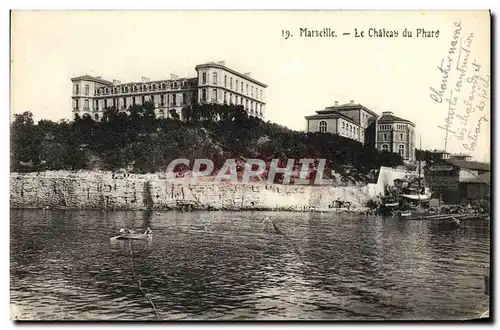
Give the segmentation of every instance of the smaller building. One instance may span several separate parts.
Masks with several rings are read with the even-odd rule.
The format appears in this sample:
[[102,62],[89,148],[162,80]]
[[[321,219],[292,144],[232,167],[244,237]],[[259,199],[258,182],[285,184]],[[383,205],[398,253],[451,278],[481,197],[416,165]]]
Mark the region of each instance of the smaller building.
[[412,161],[416,161],[415,140],[415,124],[408,120],[394,115],[391,111],[382,112],[382,116],[378,120],[376,124],[376,148],[380,151],[386,151],[395,153],[399,153],[404,160]]
[[[306,116],[306,132],[321,132],[335,134],[358,141],[363,144],[369,144],[374,141],[374,124],[378,115],[374,112],[362,105],[354,103],[352,99],[350,103],[339,105],[337,100],[334,106],[330,106],[323,110],[318,110],[315,115]],[[372,130],[369,129],[371,124]]]
[[458,153],[460,154],[449,154],[448,158],[451,159],[461,160],[466,161],[471,161],[472,157],[470,155],[466,154]]
[[469,161],[458,159],[442,159],[424,168],[425,172],[426,182],[434,193],[436,197],[441,198],[445,203],[452,204],[458,204],[464,200],[485,199],[489,199],[491,188],[489,182],[490,164],[473,161]]
[[434,156],[431,158],[438,160],[445,159],[449,159],[451,154],[443,150],[439,150],[435,149],[429,152]]

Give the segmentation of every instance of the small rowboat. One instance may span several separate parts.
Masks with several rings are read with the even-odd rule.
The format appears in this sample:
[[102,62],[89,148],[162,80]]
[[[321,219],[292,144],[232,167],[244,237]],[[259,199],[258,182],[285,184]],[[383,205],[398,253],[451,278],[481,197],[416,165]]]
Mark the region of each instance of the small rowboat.
[[132,232],[129,230],[121,229],[120,232],[124,234],[112,237],[111,240],[151,240],[152,238],[152,233],[151,229],[147,228],[147,230],[143,233],[138,233]]
[[110,239],[117,240],[151,240],[152,238],[152,234],[142,234],[138,233],[140,234],[126,234],[113,237]]

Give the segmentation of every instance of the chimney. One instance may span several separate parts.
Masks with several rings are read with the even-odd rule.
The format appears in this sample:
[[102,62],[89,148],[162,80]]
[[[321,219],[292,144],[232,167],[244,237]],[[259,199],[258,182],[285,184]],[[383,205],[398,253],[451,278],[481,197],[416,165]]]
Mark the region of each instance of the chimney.
[[150,78],[146,77],[141,77],[141,79],[143,83],[151,81],[150,80]]
[[170,74],[171,80],[175,80],[179,78],[178,75],[172,74]]
[[248,73],[245,73],[243,74],[249,77],[251,76],[251,72],[246,72]]
[[225,66],[225,61],[218,61],[217,63],[220,65]]
[[354,104],[354,100],[350,100],[350,104]]
[[383,113],[382,111],[382,116],[385,115],[391,115],[394,113],[391,111],[384,111]]
[[337,106],[339,105],[339,101],[335,101],[334,103],[336,107]]

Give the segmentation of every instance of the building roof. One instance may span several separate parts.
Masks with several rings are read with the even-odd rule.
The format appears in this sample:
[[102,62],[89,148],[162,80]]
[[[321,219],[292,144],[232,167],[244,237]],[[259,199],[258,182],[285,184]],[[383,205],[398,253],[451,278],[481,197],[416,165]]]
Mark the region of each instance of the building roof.
[[208,67],[217,68],[223,69],[236,75],[248,80],[265,88],[269,87],[265,84],[244,74],[241,73],[229,68],[224,65],[217,63],[213,62],[210,62],[206,63],[200,64],[195,67],[195,70],[198,70],[198,68]]
[[472,170],[490,171],[490,164],[481,162],[473,161],[468,161],[460,159],[444,159],[443,161],[448,163],[454,166],[461,168]]
[[378,118],[379,115],[373,111],[360,104],[351,103],[347,103],[342,105],[337,105],[326,107],[326,109],[333,109],[338,111],[351,110],[362,109],[368,112],[374,116]]
[[306,116],[305,117],[306,120],[315,119],[332,119],[341,118],[352,123],[356,125],[360,125],[358,123],[349,117],[341,113],[334,110],[330,110],[327,112],[323,112],[315,111],[319,114],[314,115]]
[[84,80],[91,81],[99,83],[106,85],[113,85],[113,82],[100,78],[91,76],[89,75],[83,75],[79,76],[71,78],[71,81],[75,81]]
[[319,110],[315,112],[318,114],[313,116],[326,116],[323,118],[335,118],[340,117],[356,124],[359,125],[360,123],[348,116],[347,116],[340,112],[336,110],[326,108],[328,109],[323,110]]
[[197,82],[198,78],[196,77],[192,77],[188,78],[184,77],[178,77],[180,78],[173,79],[169,79],[151,80],[146,82],[142,81],[120,82],[122,83],[115,85],[118,86],[139,85],[156,84],[166,82],[171,82],[186,81],[189,83],[193,83]]
[[378,120],[379,123],[390,122],[402,122],[412,124],[410,125],[415,126],[415,124],[414,123],[410,121],[394,115],[390,112],[384,112],[380,118]]
[[450,153],[443,150],[433,149],[435,150],[429,150],[429,152],[438,154],[442,154],[444,153],[448,154]]
[[488,184],[488,186],[491,182],[491,177],[490,172],[487,172],[480,175],[468,178],[463,178],[465,179],[460,180],[460,183],[481,183]]

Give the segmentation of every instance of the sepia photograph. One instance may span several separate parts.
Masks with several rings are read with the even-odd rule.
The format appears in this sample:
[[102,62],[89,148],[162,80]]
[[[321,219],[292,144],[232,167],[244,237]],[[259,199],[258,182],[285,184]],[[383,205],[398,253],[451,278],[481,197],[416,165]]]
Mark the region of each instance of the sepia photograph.
[[9,295],[11,321],[260,321],[264,320],[381,321],[491,321],[491,109],[491,14],[490,10],[364,10],[10,10],[10,144]]

